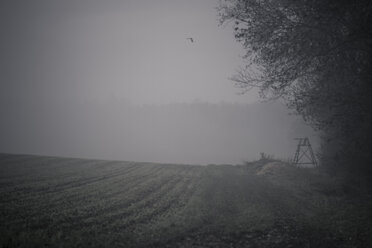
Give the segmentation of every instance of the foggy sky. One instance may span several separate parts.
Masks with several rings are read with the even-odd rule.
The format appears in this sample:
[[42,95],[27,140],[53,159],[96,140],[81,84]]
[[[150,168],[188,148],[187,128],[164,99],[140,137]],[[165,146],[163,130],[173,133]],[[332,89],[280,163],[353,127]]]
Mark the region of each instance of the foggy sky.
[[[4,152],[160,162],[197,163],[235,163],[256,158],[260,152],[266,152],[285,158],[294,151],[292,138],[303,134],[314,135],[293,116],[289,118],[283,105],[249,104],[258,100],[256,91],[242,96],[228,79],[242,64],[240,57],[243,53],[239,44],[235,42],[231,28],[218,26],[216,7],[218,0],[161,0],[157,1],[131,0],[122,1],[116,0],[13,0],[0,2],[1,55],[0,60],[0,152]],[[187,37],[193,37],[194,43],[188,42]]]
[[[129,1],[109,0],[104,1],[92,0],[15,0],[1,2],[1,22],[2,38],[1,45],[2,83],[14,94],[22,98],[26,97],[49,98],[55,99],[67,97],[83,99],[109,97],[113,95],[135,103],[155,103],[190,102],[196,99],[211,102],[250,102],[255,101],[248,96],[243,97],[236,95],[238,91],[228,79],[240,65],[241,46],[234,40],[232,29],[218,26],[216,7],[218,1],[210,0],[165,0],[155,1],[133,0]],[[187,37],[193,37],[195,42],[191,44]]]
[[31,105],[17,110],[10,118],[6,118],[1,124],[1,131],[0,151],[4,152],[90,158],[148,162],[199,164],[240,164],[244,161],[251,161],[260,158],[260,151],[272,155],[277,158],[288,159],[293,157],[296,146],[295,137],[309,136],[310,140],[315,144],[316,138],[310,128],[305,126],[302,121],[294,116],[288,116],[288,111],[283,105],[263,103],[247,104],[232,104],[227,103],[215,104],[199,102],[157,105],[133,105],[118,99],[113,98],[106,101],[94,101],[82,103],[72,102],[66,103],[59,108],[46,105],[36,107]]

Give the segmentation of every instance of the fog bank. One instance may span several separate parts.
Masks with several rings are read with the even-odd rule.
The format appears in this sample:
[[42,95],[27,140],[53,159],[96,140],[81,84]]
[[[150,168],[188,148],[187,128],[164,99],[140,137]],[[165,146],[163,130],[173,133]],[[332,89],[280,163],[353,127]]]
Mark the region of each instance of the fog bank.
[[239,164],[243,161],[258,159],[261,151],[279,158],[287,159],[293,156],[296,146],[295,137],[309,136],[312,142],[317,146],[315,133],[301,121],[299,117],[288,115],[288,110],[282,105],[278,103],[233,104],[229,103],[212,104],[199,102],[157,105],[133,105],[127,102],[113,98],[89,101],[70,101],[60,102],[51,100],[46,104],[33,98],[21,104],[15,104],[7,114],[6,107],[2,107],[3,120],[0,125],[0,152],[20,153],[61,156],[149,162],[179,163],[194,164]]

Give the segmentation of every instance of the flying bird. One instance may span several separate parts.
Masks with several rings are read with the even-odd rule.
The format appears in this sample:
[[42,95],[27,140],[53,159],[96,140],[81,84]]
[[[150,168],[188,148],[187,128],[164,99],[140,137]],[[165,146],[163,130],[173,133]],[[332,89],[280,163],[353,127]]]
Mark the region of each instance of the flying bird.
[[191,38],[185,38],[191,41],[193,44],[194,40],[194,39],[190,37]]

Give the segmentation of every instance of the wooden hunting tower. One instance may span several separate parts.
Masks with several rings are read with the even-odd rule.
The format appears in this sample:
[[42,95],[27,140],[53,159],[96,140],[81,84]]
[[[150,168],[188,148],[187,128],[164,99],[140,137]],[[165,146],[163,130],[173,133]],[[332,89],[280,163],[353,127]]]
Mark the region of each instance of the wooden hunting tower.
[[310,143],[309,139],[306,137],[304,138],[297,138],[294,140],[298,140],[298,143],[295,155],[293,160],[293,164],[297,166],[304,165],[310,165],[317,166],[317,162]]

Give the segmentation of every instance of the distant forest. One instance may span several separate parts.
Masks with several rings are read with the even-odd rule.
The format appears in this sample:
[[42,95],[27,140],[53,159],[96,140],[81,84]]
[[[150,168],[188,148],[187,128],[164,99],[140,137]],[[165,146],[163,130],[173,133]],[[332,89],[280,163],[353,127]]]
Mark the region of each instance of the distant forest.
[[215,104],[199,102],[189,103],[178,103],[163,105],[133,105],[127,102],[112,98],[107,100],[73,101],[46,105],[36,99],[26,105],[18,104],[15,110],[8,119],[2,121],[0,148],[2,152],[25,153],[52,155],[93,158],[159,162],[203,164],[214,163],[218,164],[229,163],[238,164],[244,161],[258,159],[261,151],[284,160],[292,157],[296,146],[295,137],[309,136],[314,146],[318,147],[316,134],[297,116],[290,116],[286,107],[277,103],[264,103],[242,104],[223,103]]

